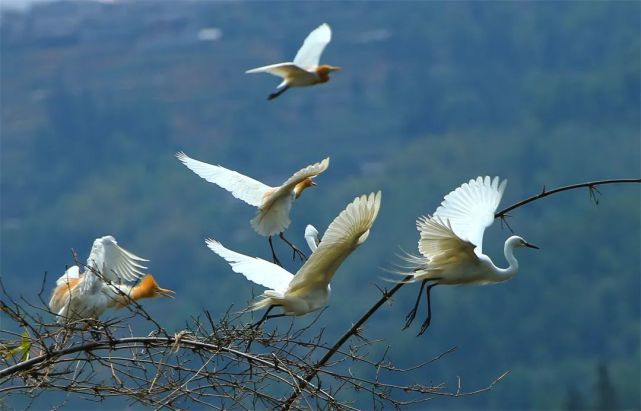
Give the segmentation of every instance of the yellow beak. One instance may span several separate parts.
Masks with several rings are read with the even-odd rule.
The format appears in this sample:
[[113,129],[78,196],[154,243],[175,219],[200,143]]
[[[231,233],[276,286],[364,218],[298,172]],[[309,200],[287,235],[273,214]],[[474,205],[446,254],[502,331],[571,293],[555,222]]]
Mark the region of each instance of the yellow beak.
[[159,295],[164,297],[175,298],[175,292],[172,290],[160,288],[158,288],[158,291],[157,291]]

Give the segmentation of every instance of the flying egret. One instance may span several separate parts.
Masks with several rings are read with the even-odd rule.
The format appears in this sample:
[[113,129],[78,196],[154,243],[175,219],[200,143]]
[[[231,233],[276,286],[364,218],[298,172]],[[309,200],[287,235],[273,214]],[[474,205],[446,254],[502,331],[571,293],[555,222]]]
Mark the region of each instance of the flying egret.
[[482,240],[485,229],[493,223],[495,213],[507,184],[507,179],[499,183],[499,177],[492,179],[486,176],[470,180],[445,196],[442,202],[433,215],[420,217],[417,221],[417,228],[420,234],[418,248],[421,256],[407,256],[412,269],[410,274],[414,276],[413,281],[421,281],[421,287],[414,308],[407,314],[405,328],[409,327],[415,316],[425,284],[430,282],[426,289],[427,309],[427,317],[418,335],[422,335],[431,323],[430,289],[439,284],[474,284],[481,285],[502,282],[510,279],[517,273],[519,266],[513,252],[514,248],[525,247],[539,249],[518,236],[510,236],[504,243],[504,255],[509,264],[509,268],[500,268],[494,265],[491,259],[482,252]]
[[[285,315],[300,316],[324,307],[331,292],[329,283],[340,265],[350,254],[368,238],[371,227],[380,209],[381,191],[375,194],[365,195],[356,198],[330,224],[320,242],[309,258],[295,275],[277,265],[259,258],[247,256],[225,248],[220,242],[207,238],[206,243],[209,248],[229,263],[233,271],[244,275],[248,280],[268,288],[257,301],[253,302],[249,309],[256,310],[269,307],[264,316],[256,325],[267,319]],[[267,316],[274,306],[282,307],[283,313],[275,315]],[[310,247],[317,244],[312,231]]]
[[312,179],[327,169],[329,162],[329,157],[320,162],[306,167],[296,172],[281,185],[277,187],[271,187],[251,178],[218,165],[213,165],[190,158],[181,151],[175,155],[185,166],[207,181],[215,184],[227,190],[235,197],[258,208],[257,214],[251,221],[251,225],[257,233],[263,236],[267,236],[274,262],[280,263],[274,251],[271,237],[276,234],[293,249],[295,253],[303,260],[306,256],[296,246],[284,237],[283,231],[290,225],[289,213],[294,200],[298,199],[306,188],[317,185]]
[[268,100],[272,100],[282,94],[290,87],[304,87],[329,82],[329,72],[342,70],[338,67],[324,64],[319,66],[320,57],[325,47],[331,40],[331,30],[328,24],[324,23],[310,33],[299,50],[294,58],[293,62],[280,63],[252,69],[246,71],[247,74],[265,72],[283,78],[283,80],[277,87],[276,91],[272,93],[268,96]]
[[71,266],[57,281],[49,303],[50,310],[58,316],[58,322],[72,321],[89,318],[96,319],[109,308],[120,308],[130,304],[132,300],[165,296],[173,298],[173,291],[159,287],[152,275],[146,275],[137,285],[133,286],[124,282],[137,280],[145,274],[141,270],[147,268],[140,263],[148,261],[120,247],[113,236],[105,236],[95,240],[86,264],[87,268],[82,274],[78,266]]

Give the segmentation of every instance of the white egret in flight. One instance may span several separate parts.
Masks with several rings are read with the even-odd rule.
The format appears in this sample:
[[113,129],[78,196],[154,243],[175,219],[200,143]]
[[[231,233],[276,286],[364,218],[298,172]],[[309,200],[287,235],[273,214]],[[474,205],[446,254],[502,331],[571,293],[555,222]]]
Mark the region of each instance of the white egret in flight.
[[[295,275],[277,265],[259,258],[247,256],[225,248],[219,241],[211,239],[206,240],[207,246],[229,263],[233,271],[244,275],[248,280],[268,288],[249,308],[251,311],[269,307],[264,316],[256,325],[266,319],[285,315],[300,316],[319,309],[325,306],[331,291],[329,284],[338,268],[347,257],[368,238],[370,229],[376,218],[380,207],[381,191],[358,197],[343,210],[331,223],[309,258]],[[268,317],[269,311],[276,306],[282,307],[283,313]],[[316,246],[315,235],[312,231],[310,246]]]
[[482,242],[485,229],[494,222],[494,214],[505,190],[507,179],[500,183],[498,176],[493,179],[487,176],[470,180],[445,196],[443,201],[432,216],[422,216],[417,221],[417,228],[420,234],[418,248],[421,256],[407,256],[413,270],[409,273],[414,276],[413,281],[421,281],[421,287],[414,307],[407,316],[405,328],[409,327],[415,316],[424,287],[430,281],[426,291],[427,307],[427,317],[418,335],[422,335],[431,323],[430,289],[439,284],[474,284],[481,285],[502,282],[510,279],[517,273],[519,266],[513,252],[514,248],[525,247],[538,248],[518,236],[511,236],[505,241],[504,254],[509,265],[506,269],[495,266],[491,259],[482,252]]
[[248,73],[268,73],[283,78],[283,81],[278,85],[277,90],[268,96],[268,100],[272,100],[282,94],[290,87],[302,87],[329,82],[329,73],[333,71],[337,71],[342,68],[325,64],[319,65],[320,57],[326,45],[331,41],[331,30],[328,24],[324,23],[310,33],[299,50],[294,58],[293,62],[280,63],[257,68],[245,71]]
[[71,266],[57,281],[49,303],[50,310],[58,316],[58,322],[72,321],[91,318],[96,319],[109,308],[120,308],[130,304],[134,300],[164,296],[173,298],[173,291],[159,287],[152,275],[147,275],[135,286],[125,283],[140,279],[145,274],[140,270],[147,269],[141,263],[148,261],[135,255],[119,246],[113,236],[105,236],[95,240],[86,264],[86,268],[82,274],[78,266]]
[[202,178],[227,190],[235,197],[258,208],[257,214],[251,221],[251,225],[257,233],[263,236],[267,236],[272,253],[273,261],[280,264],[274,250],[271,237],[277,233],[303,260],[306,255],[285,238],[283,233],[290,223],[289,213],[294,200],[298,199],[306,188],[317,185],[312,179],[327,169],[329,162],[329,157],[320,162],[306,167],[296,172],[281,185],[277,187],[272,187],[246,176],[218,165],[210,164],[193,159],[181,152],[175,155],[184,165]]

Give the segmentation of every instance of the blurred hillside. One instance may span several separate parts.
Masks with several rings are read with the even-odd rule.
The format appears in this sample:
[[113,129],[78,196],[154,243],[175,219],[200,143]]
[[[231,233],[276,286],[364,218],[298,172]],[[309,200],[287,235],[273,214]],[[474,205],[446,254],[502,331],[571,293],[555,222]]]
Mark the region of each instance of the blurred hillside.
[[[173,157],[180,149],[196,159],[222,164],[275,186],[301,167],[331,156],[330,167],[294,206],[287,236],[302,246],[304,226],[310,222],[322,230],[354,196],[378,189],[384,191],[381,211],[368,242],[346,261],[334,280],[329,307],[319,321],[329,340],[349,326],[379,295],[375,287],[400,260],[398,254],[416,249],[415,218],[433,211],[447,192],[476,175],[497,175],[510,179],[502,205],[509,205],[541,190],[594,179],[640,176],[641,5],[637,2],[286,2],[166,2],[52,2],[1,15],[1,273],[7,289],[34,302],[45,272],[47,290],[71,261],[71,247],[85,259],[96,236],[112,234],[127,248],[151,260],[150,268],[163,286],[177,290],[177,301],[149,301],[148,310],[176,329],[202,308],[221,313],[232,304],[240,310],[252,297],[248,282],[205,247],[204,238],[213,237],[239,252],[269,258],[267,242],[251,230],[252,208],[193,174]],[[608,365],[620,408],[640,409],[641,261],[641,206],[638,186],[603,186],[598,207],[591,203],[587,190],[560,194],[515,211],[509,225],[542,250],[520,252],[521,272],[509,283],[485,287],[437,287],[432,296],[433,324],[424,337],[415,338],[415,328],[401,332],[404,316],[414,302],[417,286],[407,286],[365,327],[368,338],[387,338],[399,367],[426,360],[454,345],[459,351],[434,364],[423,383],[445,381],[453,387],[459,375],[467,388],[482,387],[507,369],[513,373],[488,394],[431,403],[437,409],[558,409],[568,405],[568,395],[593,405],[598,363]],[[245,69],[291,59],[308,32],[326,20],[335,33],[321,60],[344,67],[328,84],[308,89],[293,89],[271,102],[264,100],[280,80],[267,75],[245,75]],[[502,244],[509,231],[497,224],[486,233],[484,250],[503,267]]]

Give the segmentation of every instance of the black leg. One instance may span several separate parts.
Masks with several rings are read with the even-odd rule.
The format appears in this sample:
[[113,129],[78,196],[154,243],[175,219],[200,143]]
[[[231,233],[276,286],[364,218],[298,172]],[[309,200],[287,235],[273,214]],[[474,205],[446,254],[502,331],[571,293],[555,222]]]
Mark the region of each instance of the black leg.
[[270,305],[261,319],[257,322],[250,326],[252,327],[249,328],[258,328],[268,317],[268,315],[273,308],[277,306],[273,305]]
[[[270,305],[266,312],[265,313],[259,321],[249,327],[252,329],[258,329],[260,325],[268,319],[281,317],[286,315],[285,313],[281,314],[269,315],[270,312],[273,308],[279,306],[277,305]],[[250,340],[247,345],[245,351],[249,351],[250,348],[253,341],[254,340]]]
[[301,261],[305,261],[308,257],[299,249],[292,243],[283,236],[285,235],[281,232],[279,236],[282,240],[292,248],[293,252],[293,258],[294,260],[297,254],[301,259]]
[[270,236],[269,235],[268,240],[272,254],[272,261],[282,267],[282,265],[278,258],[277,257],[274,250],[272,240],[272,236]]
[[427,317],[423,324],[422,325],[420,330],[417,336],[421,335],[426,331],[429,326],[431,322],[431,310],[430,293],[431,289],[437,285],[438,285],[438,283],[434,283],[434,284],[429,285],[426,290],[427,308],[428,308],[427,313]]
[[428,280],[427,279],[422,281],[415,305],[411,311],[407,314],[406,318],[406,322],[403,328],[403,330],[407,329],[411,324],[415,318],[420,301],[425,285]]
[[272,100],[279,96],[283,93],[288,90],[289,86],[286,86],[275,92],[270,94],[267,99],[270,100]]

